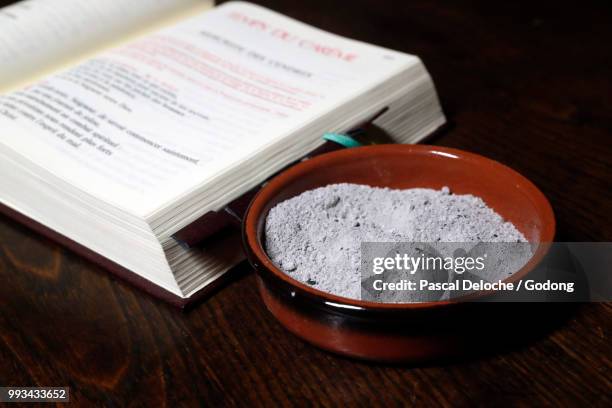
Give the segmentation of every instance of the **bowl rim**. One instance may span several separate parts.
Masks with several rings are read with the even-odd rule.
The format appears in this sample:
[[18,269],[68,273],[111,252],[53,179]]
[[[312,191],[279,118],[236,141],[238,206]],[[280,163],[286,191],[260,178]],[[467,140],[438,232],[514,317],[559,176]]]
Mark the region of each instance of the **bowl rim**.
[[263,211],[268,201],[278,190],[297,177],[323,165],[370,155],[372,150],[379,150],[374,154],[436,155],[454,159],[477,161],[486,166],[494,166],[512,174],[523,189],[527,191],[535,206],[542,209],[544,215],[542,237],[534,254],[522,268],[501,282],[513,283],[525,277],[545,256],[555,235],[556,224],[552,207],[543,193],[528,179],[513,169],[499,162],[477,154],[458,149],[425,144],[391,144],[387,145],[373,145],[339,150],[317,156],[293,165],[276,175],[263,186],[249,204],[242,225],[243,245],[250,264],[262,278],[270,277],[280,281],[293,290],[292,297],[299,293],[328,307],[353,310],[403,311],[436,308],[464,303],[471,298],[480,299],[493,291],[482,291],[449,300],[413,303],[380,303],[355,299],[332,294],[309,286],[291,277],[279,269],[268,256],[258,235],[257,228],[260,217],[266,215]]

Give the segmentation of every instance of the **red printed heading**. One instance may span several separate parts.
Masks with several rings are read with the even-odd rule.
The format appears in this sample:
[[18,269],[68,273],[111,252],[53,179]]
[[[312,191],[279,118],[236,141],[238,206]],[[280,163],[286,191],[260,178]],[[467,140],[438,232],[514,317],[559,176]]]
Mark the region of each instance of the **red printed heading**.
[[280,40],[288,43],[292,43],[301,48],[310,50],[320,55],[349,62],[353,61],[358,57],[357,54],[351,53],[334,46],[323,44],[307,39],[301,37],[292,33],[285,29],[272,26],[268,22],[255,18],[249,16],[237,11],[232,11],[227,15],[231,19],[246,25],[255,30],[268,33],[272,36]]

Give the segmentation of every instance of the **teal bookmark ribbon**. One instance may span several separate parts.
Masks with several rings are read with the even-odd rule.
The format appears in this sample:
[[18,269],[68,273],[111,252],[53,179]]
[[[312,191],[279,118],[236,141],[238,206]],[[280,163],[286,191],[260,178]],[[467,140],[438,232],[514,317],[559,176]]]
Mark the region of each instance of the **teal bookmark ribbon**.
[[328,132],[323,135],[323,139],[329,141],[337,143],[347,148],[358,147],[363,146],[363,144],[351,136],[347,134],[339,133]]

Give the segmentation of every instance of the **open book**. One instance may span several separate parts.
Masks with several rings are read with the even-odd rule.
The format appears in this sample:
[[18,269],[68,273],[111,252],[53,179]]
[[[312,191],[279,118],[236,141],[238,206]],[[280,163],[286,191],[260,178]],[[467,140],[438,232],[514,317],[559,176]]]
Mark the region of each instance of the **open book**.
[[185,248],[174,240],[172,235],[209,211],[217,210],[261,183],[272,174],[321,145],[324,131],[345,131],[387,107],[375,123],[401,143],[417,142],[445,123],[431,79],[418,57],[333,35],[261,7],[243,2],[230,2],[215,8],[200,0],[28,0],[0,11],[0,198],[4,211],[64,242],[137,283],[150,283],[148,291],[181,305],[213,282],[243,257],[238,238],[229,233],[202,248]]

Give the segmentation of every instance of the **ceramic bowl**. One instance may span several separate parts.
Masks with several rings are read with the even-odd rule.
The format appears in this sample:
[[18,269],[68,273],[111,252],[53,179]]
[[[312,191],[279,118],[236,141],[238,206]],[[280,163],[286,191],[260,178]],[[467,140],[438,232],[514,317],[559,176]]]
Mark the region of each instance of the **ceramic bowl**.
[[[525,315],[534,316],[524,304],[479,303],[455,301],[402,304],[384,304],[344,298],[320,291],[291,278],[274,265],[267,255],[263,242],[263,230],[268,211],[278,203],[308,190],[334,183],[354,183],[399,189],[419,187],[439,189],[446,185],[456,194],[472,194],[480,197],[491,207],[520,230],[530,242],[553,242],[556,222],[548,200],[530,181],[505,165],[478,155],[455,149],[423,145],[378,145],[341,150],[315,157],[291,167],[278,175],[265,185],[252,201],[243,222],[243,240],[248,259],[258,275],[259,290],[266,306],[279,322],[296,335],[321,348],[348,356],[379,361],[418,361],[465,354],[480,346],[490,334],[520,330],[516,325],[526,321]],[[544,256],[545,249],[539,249],[527,265],[509,278],[520,279]]]

